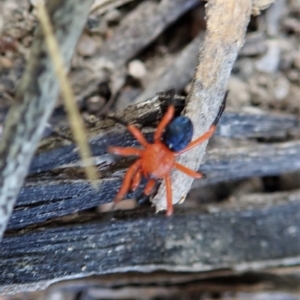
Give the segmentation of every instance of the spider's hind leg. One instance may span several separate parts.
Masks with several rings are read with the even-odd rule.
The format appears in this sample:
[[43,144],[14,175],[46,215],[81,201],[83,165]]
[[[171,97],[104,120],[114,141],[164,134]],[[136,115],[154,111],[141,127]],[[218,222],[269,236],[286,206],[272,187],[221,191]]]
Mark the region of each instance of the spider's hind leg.
[[131,182],[134,175],[139,169],[141,165],[141,161],[139,158],[128,170],[125,175],[123,182],[119,191],[114,201],[116,203],[120,202],[122,199],[128,192],[130,188]]
[[150,179],[146,185],[143,192],[137,199],[138,204],[139,206],[147,204],[148,205],[152,204],[151,203],[149,197],[154,190],[156,184],[156,180],[152,179]]
[[138,169],[136,173],[133,176],[132,182],[131,185],[131,191],[135,191],[138,187],[140,184],[142,177],[142,173],[141,169]]
[[152,192],[155,186],[156,182],[156,180],[154,179],[150,179],[147,184],[144,190],[144,194],[147,196],[149,196]]
[[175,162],[174,167],[178,169],[180,171],[191,177],[199,179],[201,178],[205,178],[205,175],[203,173],[197,172],[186,167],[180,164]]
[[167,207],[166,217],[167,216],[171,216],[173,214],[173,210],[172,193],[171,180],[170,175],[167,175],[163,178],[165,179],[166,189]]

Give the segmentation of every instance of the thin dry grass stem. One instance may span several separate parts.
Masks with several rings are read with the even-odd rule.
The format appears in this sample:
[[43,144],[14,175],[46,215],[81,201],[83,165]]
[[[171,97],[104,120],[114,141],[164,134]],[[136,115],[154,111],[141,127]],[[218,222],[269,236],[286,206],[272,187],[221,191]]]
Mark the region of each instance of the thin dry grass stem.
[[93,164],[92,165],[91,151],[86,138],[87,134],[86,134],[83,122],[78,109],[76,105],[74,95],[70,83],[68,79],[61,54],[59,48],[58,44],[54,35],[53,31],[48,14],[45,7],[43,0],[39,0],[36,7],[37,9],[37,13],[43,32],[45,36],[45,41],[48,48],[49,54],[53,62],[53,66],[60,83],[61,90],[70,124],[73,135],[75,140],[78,145],[81,158],[85,167],[85,171],[88,179],[92,181],[96,181],[98,177],[97,171]]
[[98,14],[102,14],[119,6],[121,6],[125,4],[126,3],[133,1],[134,0],[95,0],[95,1],[91,8],[91,12],[97,11]]

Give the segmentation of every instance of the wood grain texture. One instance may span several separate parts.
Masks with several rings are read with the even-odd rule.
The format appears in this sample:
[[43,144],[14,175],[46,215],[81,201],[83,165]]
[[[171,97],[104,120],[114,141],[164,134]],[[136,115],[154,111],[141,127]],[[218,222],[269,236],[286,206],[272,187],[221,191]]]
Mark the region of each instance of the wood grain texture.
[[194,40],[187,45],[175,59],[173,63],[167,67],[163,73],[153,82],[150,82],[143,92],[137,97],[134,102],[138,103],[150,97],[159,91],[166,91],[172,89],[183,90],[193,77],[197,63],[197,55],[201,44],[204,38],[204,34],[200,33]]
[[[257,110],[257,113],[241,112],[228,109],[221,118],[215,134],[219,136],[236,139],[257,138],[276,140],[285,140],[293,130],[299,131],[300,129],[297,117],[287,114],[267,113]],[[29,174],[47,171],[69,163],[78,161],[78,155],[75,144],[54,134],[53,135],[43,139],[30,167]],[[88,134],[93,154],[93,156],[102,156],[107,154],[107,150],[109,146],[120,146],[125,147],[138,145],[135,139],[124,127],[114,123],[112,120],[96,120],[93,124],[86,124]],[[160,120],[165,111],[167,106],[165,100],[157,96],[155,96],[143,102],[129,106],[124,110],[115,115],[130,124],[134,124],[140,128],[147,138],[151,143],[153,133],[157,124]],[[178,115],[184,107],[184,99],[178,98],[175,103]],[[70,130],[65,128],[60,128],[57,130],[67,136],[71,136]]]
[[[121,184],[124,173],[131,161],[123,162],[100,168],[99,170],[103,177],[99,181],[99,190],[94,190],[90,185],[88,181],[84,179],[84,173],[82,169],[74,168],[59,169],[33,175],[29,177],[26,184],[22,189],[20,194],[10,221],[8,225],[8,230],[23,228],[27,226],[45,222],[54,218],[63,216],[94,207],[101,204],[112,202]],[[291,142],[289,143],[284,143],[265,145],[255,145],[246,147],[223,149],[215,149],[208,152],[199,170],[206,174],[207,178],[197,181],[197,186],[206,186],[210,184],[253,177],[270,176],[295,171],[300,169],[300,142]],[[136,192],[128,194],[128,198],[139,198],[145,185],[144,180],[139,188]],[[175,211],[180,207],[175,206]]]
[[91,275],[135,271],[148,271],[161,270],[194,272],[225,269],[242,270],[300,263],[300,191],[288,193],[275,193],[268,196],[259,194],[236,199],[234,204],[221,204],[209,213],[202,209],[185,210],[177,209],[173,217],[167,218],[162,214],[154,214],[148,211],[138,211],[99,216],[91,214],[68,223],[51,223],[47,225],[9,233],[1,243],[0,264],[1,268],[0,281],[0,293],[31,288],[35,285],[48,284],[55,280],[75,278]]
[[[233,1],[212,0],[206,3],[206,9],[207,27],[204,40],[200,47],[198,64],[193,81],[191,91],[188,96],[184,113],[191,119],[195,127],[194,132],[194,138],[202,135],[209,129],[218,112],[225,93],[232,67],[240,49],[243,45],[247,26],[250,18],[252,2],[245,0]],[[174,204],[184,200],[192,185],[193,179],[178,172],[172,175],[173,188],[172,191]],[[198,147],[181,156],[178,162],[190,168],[194,169],[198,168],[204,155],[207,142],[204,142]],[[166,209],[166,204],[164,200],[166,196],[165,183],[160,186],[156,197],[152,200],[158,211]]]
[[[114,92],[117,92],[124,82],[126,74],[125,66],[128,61],[143,50],[147,46],[152,42],[169,26],[185,13],[200,3],[200,0],[164,0],[160,1],[143,1],[131,12],[125,17],[115,31],[112,37],[105,42],[96,56],[90,59],[88,63],[90,67],[85,69],[86,74],[83,76],[81,74],[79,83],[76,80],[78,100],[96,91],[100,80],[107,80],[107,70],[109,70],[111,81],[111,87]],[[74,74],[75,81],[78,76]]]
[[187,11],[200,3],[200,0],[164,0],[157,3],[156,2],[148,1],[142,2],[134,12],[124,19],[112,37],[104,44],[95,60],[101,59],[112,64],[117,68],[122,66],[132,57],[155,39],[165,28],[171,24]]
[[[99,165],[100,178],[98,191],[93,190],[85,179],[82,169],[67,164],[78,163],[79,158],[74,145],[55,135],[43,140],[43,146],[33,159],[28,177],[25,186],[22,188],[8,227],[10,229],[22,228],[80,211],[105,203],[112,202],[122,181],[124,173],[133,160],[126,159],[112,165]],[[200,170],[207,174],[207,178],[196,182],[202,186],[214,183],[252,177],[275,175],[300,169],[300,146],[298,141],[282,143],[263,144],[225,149],[211,149],[206,155]],[[289,115],[279,114],[255,114],[230,111],[224,114],[220,121],[216,134],[230,138],[285,138],[291,130],[298,128],[297,118]],[[112,122],[99,121],[89,129],[91,144],[94,156],[105,157],[108,146],[128,146],[137,145],[136,141],[123,127],[117,126]],[[117,115],[132,123],[145,126],[144,131],[148,139],[151,140],[154,127],[166,106],[164,102],[155,97],[145,102],[131,106]],[[132,193],[128,196],[138,198],[144,186],[144,181],[137,193]],[[175,106],[180,110],[183,106],[183,101],[179,98]]]

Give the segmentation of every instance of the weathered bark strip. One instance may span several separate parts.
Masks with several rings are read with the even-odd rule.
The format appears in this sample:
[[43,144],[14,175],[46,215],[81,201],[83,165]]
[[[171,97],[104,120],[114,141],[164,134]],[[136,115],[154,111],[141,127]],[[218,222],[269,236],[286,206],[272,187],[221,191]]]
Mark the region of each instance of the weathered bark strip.
[[274,144],[261,144],[245,147],[213,150],[208,152],[208,156],[204,157],[203,164],[198,168],[208,176],[204,181],[197,182],[201,185],[205,185],[213,183],[235,180],[252,177],[257,177],[277,175],[289,172],[300,170],[300,141],[292,142]]
[[197,55],[199,50],[200,44],[203,42],[204,36],[203,32],[195,38],[192,42],[183,49],[181,53],[177,56],[172,64],[166,68],[162,75],[159,76],[154,82],[147,86],[143,92],[135,99],[135,103],[138,103],[156,94],[157,92],[170,90],[171,89],[182,90],[185,86],[193,77],[197,63]]
[[[200,49],[199,56],[199,63],[196,70],[191,91],[188,97],[185,113],[192,120],[195,127],[194,133],[194,137],[200,136],[209,129],[218,112],[225,93],[230,73],[239,50],[243,44],[247,26],[250,18],[252,3],[247,0],[230,0],[226,1],[220,0],[211,0],[206,4],[207,29],[205,37]],[[173,187],[172,191],[174,204],[185,199],[187,194],[191,187],[193,179],[182,173],[176,172],[172,177]],[[203,143],[202,145],[181,156],[178,162],[192,169],[198,168],[204,155],[207,143]],[[153,201],[158,211],[166,209],[166,191],[165,186],[163,183]]]
[[113,218],[109,215],[102,217],[90,214],[72,224],[54,223],[42,228],[29,229],[9,234],[1,242],[0,263],[1,267],[0,280],[0,292],[13,292],[38,285],[45,284],[65,278],[77,278],[93,274],[120,273],[131,271],[140,271],[144,272],[158,270],[197,272],[222,269],[247,270],[254,268],[265,268],[269,266],[292,265],[300,262],[300,190],[294,192],[242,197],[236,201],[235,206],[221,205],[212,213],[203,212],[203,209],[183,210],[177,209],[173,218],[166,218],[164,214],[123,212],[114,214]]
[[[100,204],[112,202],[121,184],[125,170],[131,162],[126,163],[122,162],[115,165],[100,169],[103,178],[99,180],[100,189],[96,191],[90,186],[88,181],[84,179],[84,174],[81,169],[61,169],[43,174],[37,174],[28,178],[26,186],[22,188],[14,211],[8,225],[8,229],[24,228],[26,226],[44,222],[54,218],[67,215],[75,212],[94,207]],[[208,152],[204,159],[203,165],[200,166],[200,170],[206,174],[207,178],[196,182],[198,186],[203,186],[214,183],[254,177],[277,175],[282,173],[300,170],[300,142],[292,142],[287,143],[264,145],[258,145],[247,147],[224,149],[216,149]],[[128,198],[139,198],[144,187],[145,182],[143,182],[138,191],[129,194]],[[175,211],[180,207],[177,205]]]
[[[147,295],[149,300],[155,297],[167,297],[178,300],[190,294],[192,299],[196,293],[221,292],[228,293],[228,291],[245,292],[255,292],[288,291],[298,295],[300,291],[299,274],[299,266],[290,267],[272,268],[265,271],[260,270],[240,273],[233,270],[226,270],[197,273],[160,272],[146,273],[138,273],[134,272],[125,274],[120,274],[93,276],[87,278],[62,281],[50,286],[46,293],[52,293],[64,289],[75,291],[80,291],[83,289],[88,289],[92,292],[88,294],[98,297],[102,299],[124,299],[124,295],[131,291],[131,295],[128,294],[127,298],[134,299],[139,299],[139,295]],[[274,300],[274,293],[272,298],[271,296],[270,300]],[[239,298],[245,300],[244,295]],[[296,300],[294,297],[289,300]],[[230,300],[227,297],[223,299]],[[254,299],[254,294],[253,297],[248,299]]]
[[[22,185],[28,169],[29,165],[42,134],[48,118],[50,115],[55,104],[58,91],[58,82],[52,68],[52,62],[48,56],[42,32],[39,28],[31,50],[31,54],[19,88],[16,103],[11,109],[8,116],[0,146],[0,236],[3,234],[19,191]],[[84,1],[70,1],[68,0],[63,2],[59,1],[52,1],[48,2],[48,9],[53,25],[56,37],[61,47],[61,50],[67,66],[71,58],[75,45],[85,23],[92,0]]]
[[[124,18],[121,23],[115,31],[112,37],[103,44],[98,54],[89,60],[89,68],[85,69],[86,75],[80,77],[80,82],[76,82],[76,87],[78,99],[81,99],[97,90],[98,85],[101,80],[107,79],[107,69],[111,80],[111,87],[114,92],[122,85],[126,74],[125,67],[128,60],[132,58],[144,49],[148,45],[156,39],[162,32],[182,15],[192,8],[199,4],[201,0],[163,0],[161,1],[144,1],[138,5],[135,9]],[[74,73],[74,82],[78,77]],[[84,81],[85,77],[89,81]]]
[[95,62],[99,59],[104,60],[113,64],[115,68],[123,66],[131,58],[139,52],[156,38],[168,26],[176,20],[187,11],[196,5],[200,3],[200,0],[163,0],[157,3],[150,1],[142,2],[137,9],[126,18],[122,22],[111,38],[101,48],[98,56],[94,58]]
[[[224,114],[215,135],[230,138],[244,139],[247,138],[264,138],[269,139],[280,138],[284,138],[288,135],[289,131],[296,128],[296,117],[285,115],[275,115],[270,114],[254,115],[255,114],[229,112]],[[47,151],[47,147],[35,156],[32,162],[30,170],[30,174],[51,170],[62,165],[78,161],[79,157],[74,145],[70,143],[70,145],[63,146],[64,141],[56,137],[48,140],[49,144],[46,146],[51,147],[55,143],[57,147]],[[92,151],[94,156],[101,156],[107,154],[107,150],[109,146],[119,146],[123,147],[138,146],[138,143],[134,137],[123,128],[114,126],[115,127],[98,129],[96,134],[90,139]],[[154,129],[147,128],[143,131],[149,141],[152,141]]]
[[[215,134],[230,138],[264,138],[271,139],[286,138],[290,131],[300,129],[297,118],[295,116],[284,114],[274,114],[261,112],[256,114],[244,112],[237,112],[231,110],[225,112],[219,123],[217,130]],[[30,174],[51,170],[64,164],[78,161],[78,153],[73,149],[77,148],[70,141],[61,138],[54,135],[42,140],[40,147],[30,167]],[[136,139],[131,136],[123,126],[116,125],[113,121],[107,120],[100,120],[87,128],[92,150],[94,156],[100,156],[106,154],[108,146],[127,146],[137,145]],[[148,100],[138,104],[129,106],[123,111],[118,113],[117,116],[127,122],[141,127],[149,140],[151,141],[153,132],[156,125],[160,120],[166,108],[166,103],[156,96]],[[179,114],[185,103],[181,98],[175,101]],[[59,131],[68,136],[71,136],[69,129],[60,128]]]

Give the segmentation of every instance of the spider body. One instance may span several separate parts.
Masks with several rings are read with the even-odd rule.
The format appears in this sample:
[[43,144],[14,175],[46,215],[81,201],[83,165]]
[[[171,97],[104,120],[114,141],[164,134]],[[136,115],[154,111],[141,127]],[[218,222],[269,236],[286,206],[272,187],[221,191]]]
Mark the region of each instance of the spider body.
[[154,134],[154,143],[148,143],[138,128],[132,125],[126,123],[114,117],[108,117],[126,126],[127,128],[140,143],[144,149],[140,149],[131,147],[127,148],[110,147],[109,152],[119,155],[128,156],[135,156],[139,157],[128,170],[125,175],[122,185],[115,199],[116,204],[127,194],[129,190],[136,190],[140,183],[142,176],[149,180],[144,190],[144,195],[150,195],[158,179],[164,179],[166,184],[167,206],[167,216],[172,215],[173,211],[171,182],[170,177],[171,170],[175,168],[189,176],[196,178],[202,178],[203,174],[192,170],[180,164],[175,161],[176,156],[193,148],[208,139],[213,135],[217,124],[225,108],[226,99],[228,93],[226,93],[218,114],[208,131],[195,140],[191,142],[193,133],[193,125],[190,119],[184,116],[173,118],[175,110],[174,105],[170,105],[158,126]]
[[175,157],[173,152],[162,143],[156,142],[158,143],[150,144],[146,147],[141,156],[141,167],[144,177],[154,179],[161,179],[169,173],[173,167],[175,162]]

